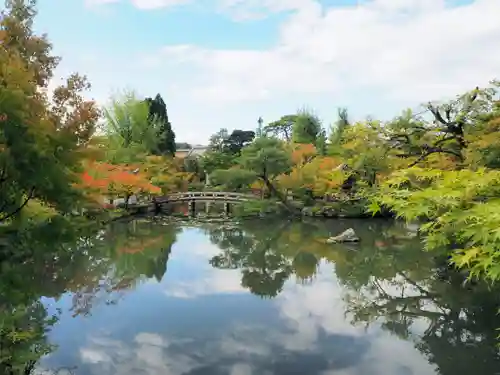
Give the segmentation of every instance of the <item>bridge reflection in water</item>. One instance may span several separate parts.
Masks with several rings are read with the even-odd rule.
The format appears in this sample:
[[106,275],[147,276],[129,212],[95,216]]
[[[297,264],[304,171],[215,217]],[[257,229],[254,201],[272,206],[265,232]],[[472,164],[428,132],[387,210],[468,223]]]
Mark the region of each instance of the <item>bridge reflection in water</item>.
[[261,199],[259,195],[230,192],[180,192],[161,197],[155,197],[150,201],[133,204],[128,207],[131,211],[146,212],[153,212],[157,213],[164,212],[171,212],[174,204],[187,204],[186,214],[192,216],[196,216],[196,203],[204,203],[206,213],[209,213],[212,207],[222,204],[224,214],[229,215],[231,212],[231,205]]

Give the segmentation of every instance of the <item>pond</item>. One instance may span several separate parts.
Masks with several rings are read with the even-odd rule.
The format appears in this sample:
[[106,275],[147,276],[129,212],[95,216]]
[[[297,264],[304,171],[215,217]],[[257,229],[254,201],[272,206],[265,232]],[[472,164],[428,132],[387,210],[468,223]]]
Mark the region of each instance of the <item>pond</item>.
[[[225,224],[179,224],[158,218],[113,223],[104,229],[88,228],[77,230],[56,222],[22,238],[13,237],[8,244],[10,255],[3,258],[0,280],[0,320],[3,324],[0,352],[4,373],[21,374],[28,366],[37,374],[111,375],[216,375],[318,374],[327,375],[440,375],[500,374],[500,355],[496,338],[500,320],[497,313],[500,302],[499,293],[490,291],[483,285],[465,286],[441,270],[436,270],[432,255],[423,251],[414,231],[403,224],[376,220],[346,220],[301,222],[259,221]],[[341,245],[325,244],[324,239],[350,227],[363,239],[359,244]]]

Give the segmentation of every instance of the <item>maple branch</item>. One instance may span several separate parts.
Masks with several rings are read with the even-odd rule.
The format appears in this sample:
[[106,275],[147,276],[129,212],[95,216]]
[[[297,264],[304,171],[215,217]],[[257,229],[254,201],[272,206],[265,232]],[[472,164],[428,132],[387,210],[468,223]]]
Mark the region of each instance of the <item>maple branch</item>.
[[[15,210],[9,214],[1,218],[0,217],[0,222],[4,221],[20,212],[26,205],[31,198],[33,198],[35,187],[33,186],[30,190],[27,197],[26,198],[22,204]],[[1,208],[3,208],[6,206],[4,205],[5,206]]]
[[428,109],[433,115],[437,122],[447,126],[450,124],[449,122],[445,121],[440,112],[439,108],[435,107],[430,103],[429,103],[427,107]]
[[432,154],[439,153],[451,154],[452,155],[458,158],[462,161],[463,161],[463,156],[455,151],[442,149],[443,148],[429,148],[428,151],[423,154],[416,160],[407,167],[410,168],[416,165]]

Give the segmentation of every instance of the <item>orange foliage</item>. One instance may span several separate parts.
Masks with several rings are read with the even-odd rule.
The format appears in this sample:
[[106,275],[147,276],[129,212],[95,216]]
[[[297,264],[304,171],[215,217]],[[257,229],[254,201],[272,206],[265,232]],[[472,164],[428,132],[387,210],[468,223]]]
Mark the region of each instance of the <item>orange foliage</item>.
[[149,247],[155,246],[162,243],[163,239],[162,237],[157,237],[159,238],[154,238],[133,240],[127,246],[119,248],[117,252],[119,255],[126,254],[132,254],[139,253],[143,251]]
[[99,162],[88,162],[86,166],[87,170],[81,176],[81,182],[78,186],[86,191],[89,197],[97,201],[102,201],[102,196],[122,196],[142,193],[157,194],[162,193],[160,188],[150,183],[146,175],[142,173],[131,173],[137,168],[133,166],[116,165]]
[[293,164],[299,165],[307,163],[313,158],[317,155],[317,151],[316,147],[312,144],[292,144],[292,156],[291,156]]
[[316,177],[314,185],[314,191],[319,195],[324,195],[332,191],[337,189],[344,181],[346,177],[343,171],[337,168],[342,164],[342,161],[336,158],[330,157],[324,157],[319,163],[317,168]]

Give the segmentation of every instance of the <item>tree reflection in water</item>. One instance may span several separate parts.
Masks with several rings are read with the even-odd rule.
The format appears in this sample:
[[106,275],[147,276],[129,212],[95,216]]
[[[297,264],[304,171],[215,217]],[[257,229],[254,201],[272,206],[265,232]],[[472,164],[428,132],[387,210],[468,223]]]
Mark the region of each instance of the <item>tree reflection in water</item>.
[[213,257],[210,262],[215,268],[240,269],[242,273],[242,285],[247,288],[253,293],[262,297],[275,297],[282,289],[285,282],[293,272],[292,261],[284,254],[279,251],[275,244],[279,239],[281,231],[286,229],[286,224],[281,224],[278,230],[257,241],[252,241],[246,233],[239,229],[230,228],[229,230],[222,228],[215,229],[210,232],[210,238],[214,242],[223,250],[223,254]]
[[[211,259],[212,266],[219,269],[237,269],[241,271],[241,285],[260,297],[273,298],[282,291],[287,280],[294,279],[301,283],[313,283],[321,263],[333,263],[336,278],[343,287],[347,310],[353,324],[380,324],[382,328],[404,339],[409,340],[437,366],[441,375],[469,372],[488,375],[500,367],[495,328],[500,326],[497,310],[500,305],[500,293],[481,284],[463,286],[461,275],[437,272],[433,255],[422,251],[419,241],[403,226],[376,220],[361,221],[297,222],[249,222],[231,226],[201,226],[212,242],[219,247],[220,253]],[[148,220],[136,220],[129,223],[113,223],[103,230],[94,226],[81,225],[61,219],[26,232],[4,234],[0,247],[0,374],[14,375],[31,373],[37,360],[52,349],[45,335],[57,318],[50,316],[41,301],[42,296],[58,299],[65,294],[72,297],[72,315],[89,315],[97,304],[117,303],[124,294],[146,279],[161,281],[166,271],[171,249],[181,228]],[[348,228],[352,226],[362,239],[362,243],[351,245],[326,245],[324,238]]]
[[92,307],[100,302],[116,303],[120,296],[143,279],[155,277],[159,281],[165,273],[170,252],[179,228],[172,226],[161,226],[150,221],[133,221],[129,223],[113,223],[104,230],[87,223],[70,222],[62,218],[29,230],[2,233],[0,251],[0,375],[31,374],[39,358],[54,349],[46,340],[46,333],[57,320],[57,314],[50,317],[41,301],[42,297],[59,299],[63,294],[69,293],[72,298],[71,310],[74,316],[90,314]]
[[321,260],[334,263],[337,280],[345,287],[344,299],[347,304],[347,313],[352,319],[353,324],[380,324],[382,328],[406,340],[413,340],[418,350],[425,354],[429,361],[437,366],[441,375],[454,375],[459,368],[462,373],[492,374],[492,369],[500,369],[500,354],[497,344],[497,329],[500,325],[498,313],[500,305],[500,291],[482,283],[464,284],[462,276],[452,271],[436,269],[433,255],[423,251],[419,240],[404,224],[392,225],[382,221],[360,222],[336,222],[337,227],[334,233],[345,229],[349,226],[353,227],[362,239],[361,243],[354,245],[329,245],[320,240],[331,235],[324,224],[288,223],[278,226],[273,223],[247,222],[237,227],[227,228],[213,227],[207,229],[211,240],[221,248],[221,253],[210,261],[214,267],[226,269],[240,268],[242,275],[242,285],[259,296],[274,297],[281,291],[286,280],[292,275],[300,282],[307,282],[314,278]]

